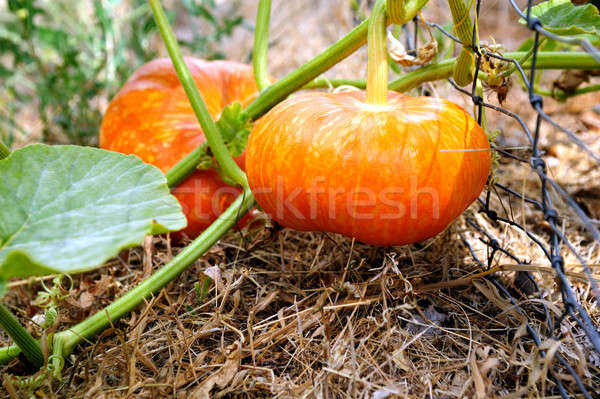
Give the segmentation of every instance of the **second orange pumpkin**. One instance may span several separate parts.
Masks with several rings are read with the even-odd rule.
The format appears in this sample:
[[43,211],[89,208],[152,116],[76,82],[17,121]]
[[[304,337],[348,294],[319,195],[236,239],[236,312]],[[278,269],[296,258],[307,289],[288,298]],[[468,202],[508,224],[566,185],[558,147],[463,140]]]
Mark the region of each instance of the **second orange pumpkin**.
[[[152,164],[165,172],[206,140],[169,58],[153,60],[139,68],[112,100],[104,116],[100,132],[100,148],[138,156],[145,162]],[[194,58],[185,58],[186,63],[212,118],[217,119],[221,111],[234,101],[245,105],[255,98],[257,91],[252,68],[243,64],[227,61],[206,61]],[[215,171],[196,171],[172,191],[180,202],[188,220],[188,226],[183,232],[194,238],[210,225],[231,203],[241,191],[237,188],[226,185]],[[244,169],[244,154],[235,160]]]

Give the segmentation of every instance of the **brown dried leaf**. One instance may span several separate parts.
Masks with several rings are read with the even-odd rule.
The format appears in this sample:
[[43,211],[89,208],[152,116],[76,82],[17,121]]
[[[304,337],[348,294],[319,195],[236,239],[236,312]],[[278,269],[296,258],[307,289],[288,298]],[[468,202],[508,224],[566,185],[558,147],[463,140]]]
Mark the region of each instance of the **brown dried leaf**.
[[217,266],[211,266],[204,270],[203,273],[214,281],[219,291],[223,291],[224,285],[222,277],[220,268]]
[[239,369],[242,356],[241,346],[243,345],[239,341],[238,343],[231,345],[227,348],[228,353],[224,365],[213,373],[209,378],[205,380],[196,388],[191,392],[188,398],[193,399],[210,399],[210,392],[214,387],[223,388],[234,378]]
[[472,372],[472,376],[475,388],[476,394],[477,399],[485,399],[486,395],[486,385],[479,369],[476,359],[475,353],[471,353],[470,364]]
[[144,252],[143,263],[143,274],[144,278],[150,276],[152,272],[152,268],[153,262],[152,258],[154,249],[153,238],[152,236],[146,236],[142,243],[142,247]]
[[519,320],[523,317],[517,312],[512,304],[507,300],[503,298],[495,287],[487,280],[480,280],[473,280],[473,285],[490,301],[496,305],[499,309],[503,309],[505,313],[507,313]]
[[80,308],[85,309],[90,307],[94,303],[95,297],[92,293],[91,293],[87,291],[81,294],[77,303]]
[[255,306],[254,305],[253,311],[254,313],[258,313],[262,311],[268,307],[268,305],[276,299],[280,291],[278,290],[274,290],[265,296],[259,299]]
[[581,70],[565,70],[560,76],[553,84],[553,90],[558,89],[563,91],[568,94],[572,94],[581,84],[585,82],[589,82],[589,72]]
[[101,280],[97,280],[89,289],[89,292],[93,294],[95,296],[99,296],[103,294],[109,289],[111,285],[114,281],[114,277],[109,275],[103,274],[100,279]]
[[425,44],[417,49],[416,57],[408,53],[400,41],[393,36],[388,30],[389,52],[390,57],[396,62],[403,66],[409,66],[422,65],[432,60],[437,53],[437,41],[433,38]]

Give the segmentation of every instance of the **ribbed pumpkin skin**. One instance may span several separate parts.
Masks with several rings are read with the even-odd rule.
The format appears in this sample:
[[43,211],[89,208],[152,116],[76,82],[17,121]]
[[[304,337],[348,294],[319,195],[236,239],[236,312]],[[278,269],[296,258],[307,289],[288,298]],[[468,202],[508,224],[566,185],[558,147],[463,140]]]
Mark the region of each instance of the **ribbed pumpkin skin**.
[[[247,173],[250,186],[259,205],[280,224],[298,230],[336,232],[373,245],[401,245],[420,241],[440,233],[475,200],[482,190],[489,174],[491,159],[488,139],[476,122],[460,107],[446,100],[427,97],[411,97],[395,93],[388,93],[388,106],[384,109],[366,105],[364,92],[310,93],[296,95],[279,104],[257,122],[250,136],[246,154]],[[445,152],[439,150],[458,150],[458,152]]]
[[[137,155],[145,162],[152,164],[165,172],[206,140],[169,58],[163,58],[152,61],[140,67],[121,89],[109,105],[102,122],[100,133],[100,147],[108,150]],[[252,68],[240,63],[225,61],[208,61],[192,58],[185,58],[189,69],[212,118],[216,119],[225,107],[235,101],[245,105],[255,98],[257,91]],[[183,232],[194,238],[211,224],[234,200],[240,190],[225,184],[215,171],[196,171],[172,192],[180,202],[188,220],[188,226]],[[243,155],[235,159],[243,169]]]

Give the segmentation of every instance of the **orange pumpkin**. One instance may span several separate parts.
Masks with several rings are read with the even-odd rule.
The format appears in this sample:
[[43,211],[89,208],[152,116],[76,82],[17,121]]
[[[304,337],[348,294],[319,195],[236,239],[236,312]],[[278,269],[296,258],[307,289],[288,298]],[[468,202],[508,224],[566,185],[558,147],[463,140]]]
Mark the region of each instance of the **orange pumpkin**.
[[[137,155],[145,162],[152,164],[165,172],[206,140],[169,58],[163,58],[152,61],[140,67],[121,89],[109,105],[102,122],[100,133],[100,147],[108,150]],[[228,105],[235,102],[245,105],[256,97],[257,91],[252,68],[243,64],[226,61],[208,61],[192,58],[185,58],[188,67],[212,118],[217,119],[221,111]],[[172,191],[180,202],[188,220],[188,227],[182,231],[191,237],[195,237],[211,224],[231,203],[241,191],[237,188],[226,185],[215,171],[203,171],[197,170]],[[239,166],[244,168],[244,154],[235,159]]]
[[477,198],[486,183],[491,161],[489,142],[481,127],[460,107],[446,100],[427,97],[411,97],[396,93],[389,93],[387,106],[376,106],[365,103],[365,92],[307,93],[294,96],[277,105],[256,123],[250,136],[246,154],[246,169],[250,186],[259,205],[280,224],[298,230],[336,232],[373,245],[401,245],[424,240],[441,232]]

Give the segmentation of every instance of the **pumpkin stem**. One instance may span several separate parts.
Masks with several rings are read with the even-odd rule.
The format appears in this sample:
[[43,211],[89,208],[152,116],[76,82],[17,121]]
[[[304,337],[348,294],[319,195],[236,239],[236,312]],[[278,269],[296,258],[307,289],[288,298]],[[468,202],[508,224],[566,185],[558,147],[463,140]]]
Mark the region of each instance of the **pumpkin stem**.
[[373,105],[380,105],[382,106],[387,104],[388,76],[387,40],[386,33],[387,22],[386,9],[386,0],[378,0],[373,7],[369,20],[368,35],[367,75],[366,103]]
[[268,76],[267,68],[269,31],[271,7],[271,0],[259,0],[255,30],[253,57],[253,61],[254,73],[257,85],[260,91],[263,90],[271,84],[271,82]]
[[398,24],[404,24],[412,20],[425,4],[429,0],[378,0],[373,7],[369,20],[368,35],[367,88],[367,103],[373,105],[387,105],[388,78],[388,65],[387,42],[386,28],[389,23]]

